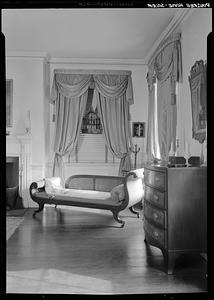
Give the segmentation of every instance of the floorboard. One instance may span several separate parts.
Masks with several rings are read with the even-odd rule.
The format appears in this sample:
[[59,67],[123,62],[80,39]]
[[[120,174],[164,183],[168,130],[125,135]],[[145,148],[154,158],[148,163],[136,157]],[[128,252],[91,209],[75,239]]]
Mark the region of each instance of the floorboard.
[[36,215],[36,219],[32,218],[32,209],[25,210],[24,220],[20,226],[7,242],[7,259],[6,263],[7,273],[6,280],[7,284],[6,289],[7,293],[76,294],[140,294],[163,293],[196,293],[205,292],[207,288],[206,269],[206,261],[201,256],[193,257],[181,257],[176,264],[174,275],[166,275],[162,252],[154,247],[146,247],[144,242],[143,219],[139,219],[128,210],[123,211],[120,215],[126,223],[124,229],[114,220],[111,213],[107,211],[83,208],[46,206],[44,210]]

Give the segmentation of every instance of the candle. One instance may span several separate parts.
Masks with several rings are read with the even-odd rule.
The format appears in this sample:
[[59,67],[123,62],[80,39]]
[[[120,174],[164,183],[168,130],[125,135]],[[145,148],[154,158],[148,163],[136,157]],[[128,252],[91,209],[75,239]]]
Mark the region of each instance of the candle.
[[26,132],[29,133],[30,133],[31,126],[30,111],[30,110],[27,111],[26,124]]

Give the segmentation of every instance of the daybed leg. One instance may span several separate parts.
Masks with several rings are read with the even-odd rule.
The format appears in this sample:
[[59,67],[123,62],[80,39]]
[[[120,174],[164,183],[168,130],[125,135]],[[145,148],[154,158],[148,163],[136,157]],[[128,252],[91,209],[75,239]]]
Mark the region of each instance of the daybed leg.
[[35,210],[33,214],[33,217],[35,217],[36,213],[37,213],[43,210],[44,206],[44,203],[40,203],[39,206],[38,210]]
[[135,211],[133,207],[129,207],[129,209],[133,214],[137,214],[138,219],[140,215],[139,212]]
[[119,217],[117,212],[112,211],[114,219],[118,222],[122,224],[121,227],[122,229],[124,227],[125,223],[125,221],[121,220]]

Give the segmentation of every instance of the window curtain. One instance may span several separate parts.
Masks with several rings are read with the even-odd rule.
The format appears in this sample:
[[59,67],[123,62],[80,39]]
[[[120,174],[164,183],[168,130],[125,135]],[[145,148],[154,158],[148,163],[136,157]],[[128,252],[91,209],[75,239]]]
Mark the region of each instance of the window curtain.
[[51,100],[55,105],[55,112],[56,116],[55,125],[54,150],[55,154],[53,169],[53,176],[57,176],[61,177],[63,183],[65,179],[64,172],[63,156],[70,153],[74,150],[79,136],[82,120],[86,106],[88,93],[88,88],[90,84],[91,79],[91,75],[89,74],[84,75],[80,74],[67,74],[59,73],[54,75],[53,83],[51,93]]
[[147,75],[148,91],[149,98],[148,107],[148,114],[149,118],[148,119],[147,136],[146,153],[148,162],[153,160],[155,156],[156,158],[157,156],[157,143],[155,143],[156,137],[155,132],[156,128],[155,119],[155,85],[156,79],[154,75],[154,69],[150,68],[150,73],[149,71]]
[[[149,69],[150,79],[153,72],[157,80],[157,107],[158,129],[158,134],[161,159],[167,161],[171,145],[174,152],[176,151],[176,134],[177,118],[176,95],[176,82],[181,82],[182,78],[181,51],[181,33],[172,33],[166,40],[161,43],[149,63]],[[152,116],[153,112],[149,111],[148,120],[148,132],[152,132],[153,118]],[[147,146],[147,156],[151,158],[151,147]],[[149,101],[154,101],[154,95],[150,91]],[[151,144],[151,135],[147,135],[147,144]],[[151,85],[151,78],[148,84]],[[150,108],[151,110],[152,103],[150,103]],[[148,90],[152,90],[150,86]]]
[[118,175],[121,176],[123,170],[130,170],[132,166],[130,147],[133,147],[132,142],[131,134],[129,124],[129,105],[133,103],[133,93],[132,84],[130,76],[126,75],[107,74],[105,75],[94,75],[95,87],[95,93],[97,100],[97,104],[98,110],[103,128],[106,143],[111,153],[118,158],[121,158],[120,163]]

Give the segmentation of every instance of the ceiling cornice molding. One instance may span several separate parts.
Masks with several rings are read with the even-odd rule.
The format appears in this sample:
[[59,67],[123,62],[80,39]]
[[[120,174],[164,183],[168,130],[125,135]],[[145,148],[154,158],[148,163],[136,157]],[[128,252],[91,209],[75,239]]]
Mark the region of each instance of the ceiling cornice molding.
[[153,45],[151,49],[147,55],[145,59],[145,63],[148,64],[150,59],[162,41],[166,38],[174,31],[176,27],[180,25],[191,15],[194,10],[194,8],[187,8],[183,9],[183,8],[179,10],[178,11],[169,24],[162,33]]
[[49,63],[52,64],[88,64],[111,65],[146,65],[145,61],[142,59],[116,59],[96,58],[59,58],[53,57],[49,59]]
[[146,65],[145,61],[142,59],[117,59],[95,58],[78,58],[66,57],[68,58],[62,57],[51,57],[48,53],[44,52],[35,52],[13,51],[8,51],[6,54],[6,58],[9,59],[41,59],[51,64],[100,64],[109,65],[107,64],[114,65]]
[[47,60],[47,62],[50,58],[47,52],[38,52],[16,51],[7,51],[6,54],[6,58],[9,59],[34,59]]

